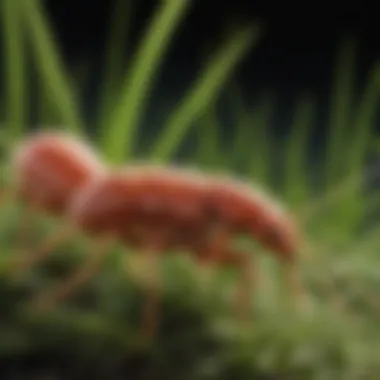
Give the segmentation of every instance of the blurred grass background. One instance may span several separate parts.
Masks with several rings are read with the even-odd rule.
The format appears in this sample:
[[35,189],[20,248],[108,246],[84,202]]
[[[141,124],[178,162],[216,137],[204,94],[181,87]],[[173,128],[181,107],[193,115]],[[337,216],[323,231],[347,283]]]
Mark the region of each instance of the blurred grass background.
[[[330,113],[325,156],[315,165],[310,155],[318,104],[313,94],[299,94],[299,101],[294,107],[290,132],[283,141],[276,140],[271,125],[277,104],[274,95],[266,92],[255,105],[243,96],[236,77],[244,57],[258,45],[265,30],[260,23],[227,28],[223,40],[207,52],[192,83],[166,117],[159,133],[146,151],[138,151],[141,120],[167,50],[191,6],[191,1],[164,0],[159,2],[138,46],[127,63],[120,52],[125,44],[133,3],[120,0],[114,2],[114,16],[105,52],[105,70],[97,109],[95,134],[90,137],[110,162],[119,164],[141,158],[165,163],[175,160],[179,150],[191,135],[197,139],[197,148],[186,156],[185,161],[205,169],[240,174],[253,184],[259,183],[284,202],[299,220],[311,246],[312,255],[301,259],[300,267],[311,298],[312,308],[308,313],[292,309],[282,289],[278,265],[269,255],[259,255],[261,279],[254,302],[257,311],[251,325],[242,332],[233,317],[228,300],[236,278],[222,274],[210,292],[205,292],[193,264],[181,257],[164,260],[165,288],[163,322],[157,341],[142,349],[137,344],[139,306],[143,297],[139,284],[129,277],[120,264],[127,254],[124,250],[112,252],[104,270],[74,299],[41,318],[32,317],[24,305],[34,293],[51,285],[74,269],[90,253],[85,240],[73,242],[57,250],[52,259],[16,281],[7,276],[6,263],[11,255],[21,211],[18,205],[2,205],[0,216],[1,273],[0,278],[0,371],[9,379],[51,378],[138,379],[378,379],[380,372],[380,349],[379,260],[380,226],[376,222],[363,229],[369,213],[379,206],[380,196],[364,191],[363,184],[368,176],[376,176],[376,169],[368,169],[368,159],[374,156],[375,118],[379,107],[380,69],[378,63],[369,71],[366,84],[355,102],[358,91],[355,87],[356,59],[354,39],[344,39],[338,51],[330,95]],[[8,175],[6,153],[29,129],[32,114],[38,128],[57,126],[85,135],[90,129],[83,116],[81,95],[86,84],[86,64],[70,71],[65,63],[51,23],[41,0],[1,0],[3,86],[0,107],[3,180]],[[220,100],[228,98],[228,113],[234,120],[233,136],[227,147],[220,133]],[[40,216],[33,227],[33,235],[37,242],[59,223]],[[32,93],[27,80],[36,76],[38,93]]]

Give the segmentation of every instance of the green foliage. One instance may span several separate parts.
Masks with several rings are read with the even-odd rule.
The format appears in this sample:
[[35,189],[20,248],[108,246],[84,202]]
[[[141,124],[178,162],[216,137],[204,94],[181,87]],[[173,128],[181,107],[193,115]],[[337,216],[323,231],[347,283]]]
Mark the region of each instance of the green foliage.
[[64,127],[77,131],[81,131],[82,125],[82,121],[78,107],[77,99],[75,98],[70,76],[67,72],[63,61],[60,56],[57,44],[54,41],[54,34],[44,13],[43,6],[39,0],[33,0],[26,2],[21,2],[16,0],[14,3],[20,3],[20,7],[21,15],[25,21],[26,28],[32,44],[36,62],[36,66],[40,73],[42,85],[44,86],[54,106],[60,114]]
[[131,1],[117,0],[114,4],[113,10],[110,21],[111,25],[107,41],[105,58],[104,63],[104,68],[103,87],[101,96],[99,117],[100,121],[99,126],[104,132],[108,126],[108,120],[111,114],[113,102],[117,95],[119,90],[119,82],[125,71],[125,53],[128,40],[128,33],[132,25],[133,5]]
[[25,47],[23,43],[22,32],[22,26],[18,2],[9,0],[6,0],[1,3],[1,10],[3,29],[4,42],[5,71],[6,95],[3,97],[6,98],[5,105],[7,112],[7,117],[10,122],[12,127],[10,131],[13,139],[18,139],[22,132],[25,124],[26,92],[26,77]]
[[[42,316],[35,315],[28,304],[36,294],[62,281],[92,254],[90,241],[80,238],[58,249],[46,262],[19,276],[11,276],[9,263],[22,242],[16,234],[22,214],[16,205],[1,204],[0,220],[0,358],[6,360],[7,378],[87,378],[218,379],[378,379],[380,356],[378,324],[380,313],[378,298],[379,274],[379,226],[374,226],[362,237],[357,233],[368,212],[380,206],[378,194],[367,198],[361,190],[367,159],[371,152],[371,141],[375,139],[374,120],[378,106],[380,85],[378,63],[371,71],[359,102],[354,103],[355,53],[353,39],[343,43],[336,67],[336,75],[331,92],[330,124],[325,160],[318,171],[309,169],[308,151],[317,109],[316,98],[303,95],[296,104],[288,138],[279,143],[273,139],[271,127],[276,105],[271,94],[264,95],[253,103],[246,102],[235,83],[228,95],[230,110],[235,127],[232,143],[224,147],[220,129],[221,122],[217,106],[245,54],[259,41],[259,27],[254,25],[235,28],[211,55],[184,96],[170,114],[149,158],[153,160],[170,161],[194,126],[199,138],[198,146],[190,160],[201,167],[226,171],[241,171],[250,180],[258,181],[274,192],[292,208],[306,235],[312,255],[300,260],[300,270],[310,296],[309,301],[294,308],[284,291],[276,262],[259,254],[260,277],[259,286],[252,301],[256,305],[251,324],[242,327],[233,316],[230,297],[236,278],[220,272],[215,282],[205,282],[196,265],[182,256],[165,259],[162,276],[164,280],[162,321],[157,339],[145,345],[139,340],[139,313],[146,296],[141,281],[122,263],[134,253],[118,249],[111,253],[102,271],[72,298]],[[26,63],[32,62],[38,72],[41,122],[58,124],[84,134],[84,124],[79,104],[81,85],[86,79],[86,65],[74,68],[65,67],[41,1],[2,0],[1,11],[4,40],[5,90],[2,96],[1,148],[10,147],[24,130],[28,113]],[[141,116],[151,89],[169,46],[190,5],[189,1],[166,0],[161,2],[131,62],[125,62],[121,52],[126,44],[132,9],[128,2],[116,2],[108,41],[102,95],[99,104],[99,146],[110,161],[119,162],[132,158]],[[57,228],[60,222],[35,216],[28,245],[32,247]],[[273,172],[281,173],[281,187],[273,182]],[[323,178],[322,185],[315,188],[315,176]],[[26,42],[30,42],[32,58],[25,47]],[[0,167],[7,174],[5,160]]]
[[199,76],[183,101],[174,111],[169,118],[166,128],[158,139],[152,155],[154,159],[167,161],[181,142],[192,122],[196,121],[197,119],[210,104],[214,104],[215,98],[219,93],[222,86],[237,63],[247,51],[247,50],[258,37],[257,27],[244,28],[231,35],[222,45],[220,49],[212,57],[204,70]]
[[155,73],[158,71],[168,44],[170,40],[190,3],[189,0],[180,1],[168,0],[162,2],[158,8],[154,18],[146,33],[145,37],[141,43],[132,67],[125,80],[122,90],[122,95],[112,116],[110,123],[107,127],[109,132],[104,136],[105,146],[105,151],[109,158],[118,162],[122,161],[126,155],[131,156],[130,152],[134,142],[134,133],[137,128],[144,102],[146,98]]

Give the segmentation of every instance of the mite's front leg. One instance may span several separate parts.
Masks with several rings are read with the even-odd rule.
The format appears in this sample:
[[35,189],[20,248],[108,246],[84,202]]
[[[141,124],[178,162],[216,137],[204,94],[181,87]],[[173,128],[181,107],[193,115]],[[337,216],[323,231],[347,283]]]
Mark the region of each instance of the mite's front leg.
[[244,322],[248,322],[251,318],[251,306],[253,289],[256,288],[257,282],[257,269],[255,264],[253,255],[243,252],[226,249],[220,253],[220,265],[230,267],[236,267],[240,274],[239,284],[237,285],[236,302],[235,306],[238,319]]
[[161,286],[159,274],[157,272],[157,267],[159,264],[159,260],[161,252],[159,248],[154,246],[146,248],[145,252],[146,262],[148,265],[146,269],[149,277],[148,281],[148,285],[146,293],[146,298],[142,313],[142,334],[145,339],[151,338],[155,333],[157,331],[160,311],[159,301],[160,303]]
[[311,310],[312,306],[311,300],[308,295],[302,282],[301,275],[300,271],[295,261],[287,261],[283,263],[283,269],[285,277],[285,282],[294,303],[294,300],[297,308],[300,307],[302,311],[308,312]]
[[[238,320],[245,321],[250,320],[251,314],[251,310],[252,292],[257,283],[257,273],[253,256],[247,253],[233,250],[227,247],[221,247],[217,252],[216,249],[203,251],[204,258],[201,263],[202,265],[213,264],[213,265],[218,264],[218,266],[229,268],[236,268],[239,272],[240,276],[237,288],[235,302],[235,308]],[[207,255],[214,258],[208,262],[206,258]]]
[[18,275],[23,272],[29,270],[33,266],[39,263],[49,257],[53,253],[56,248],[65,242],[73,238],[77,231],[71,224],[66,224],[55,233],[49,237],[36,249],[31,252],[25,252],[16,254],[10,265],[9,271],[11,275]]
[[144,339],[150,339],[156,332],[158,328],[158,323],[160,319],[160,305],[161,285],[159,269],[160,259],[163,251],[168,248],[168,242],[169,240],[166,233],[159,234],[151,237],[145,244],[142,253],[146,259],[145,264],[146,272],[148,276],[146,300],[144,306],[142,314],[142,334]]
[[89,257],[79,269],[71,276],[54,289],[43,293],[37,297],[38,298],[32,302],[32,309],[38,312],[42,312],[52,308],[59,302],[73,295],[78,289],[92,278],[102,267],[105,259],[108,254],[111,247],[115,242],[115,239],[112,235],[98,240],[95,243],[96,247]]
[[17,223],[15,227],[14,241],[15,243],[14,248],[18,251],[27,248],[29,248],[31,240],[31,232],[34,220],[35,215],[35,211],[32,207],[30,203],[20,197],[20,195],[17,189],[13,187],[8,187],[0,190],[0,202],[1,206],[6,203],[15,203],[20,207],[19,213],[19,217]]
[[199,262],[202,267],[219,266],[230,268],[232,267],[238,269],[241,275],[240,279],[240,283],[237,288],[236,301],[236,310],[239,320],[245,320],[250,316],[250,312],[252,289],[255,287],[257,279],[253,256],[230,248],[232,233],[229,231],[221,229],[213,237],[210,242],[198,250],[197,254]]

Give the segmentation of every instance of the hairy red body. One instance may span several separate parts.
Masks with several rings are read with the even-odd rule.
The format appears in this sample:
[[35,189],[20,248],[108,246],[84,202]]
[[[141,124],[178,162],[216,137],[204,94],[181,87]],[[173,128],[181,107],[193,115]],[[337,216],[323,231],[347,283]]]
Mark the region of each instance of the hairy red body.
[[167,248],[177,249],[181,247],[196,250],[211,240],[215,231],[222,229],[233,237],[239,234],[246,234],[255,239],[265,247],[276,252],[285,259],[291,259],[298,247],[294,226],[289,218],[263,194],[237,182],[173,169],[140,166],[104,176],[97,181],[90,183],[78,192],[70,209],[70,217],[78,223],[84,230],[96,232],[109,232],[121,237],[127,243],[143,243],[154,236],[159,238],[166,234]]
[[91,233],[111,233],[118,236],[127,244],[138,241],[142,244],[154,235],[158,238],[165,234],[168,248],[184,243],[185,235],[190,234],[194,235],[195,228],[200,231],[205,219],[206,181],[200,178],[195,179],[173,170],[162,168],[140,167],[138,171],[134,168],[110,174],[88,184],[74,198],[69,211],[69,218],[75,221],[80,227]]

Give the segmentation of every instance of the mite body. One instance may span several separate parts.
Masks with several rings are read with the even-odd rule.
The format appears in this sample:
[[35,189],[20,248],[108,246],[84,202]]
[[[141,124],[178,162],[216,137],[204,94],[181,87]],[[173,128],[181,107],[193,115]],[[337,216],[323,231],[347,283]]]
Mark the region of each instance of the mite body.
[[108,234],[116,237],[127,245],[144,252],[153,251],[156,257],[173,250],[183,250],[190,254],[201,264],[234,267],[242,272],[241,284],[238,290],[238,311],[240,315],[247,314],[246,309],[250,302],[250,287],[253,282],[253,257],[249,253],[233,250],[233,239],[240,234],[246,234],[262,243],[266,248],[273,251],[287,264],[294,265],[298,248],[298,242],[295,227],[282,210],[259,191],[252,190],[238,182],[174,169],[147,167],[140,166],[109,174],[89,183],[76,193],[68,211],[68,219],[74,222],[78,228],[94,235]]
[[[238,307],[241,314],[245,314],[250,301],[250,288],[252,284],[253,255],[233,249],[233,239],[242,232],[257,241],[292,265],[299,247],[294,225],[285,213],[263,194],[237,181],[179,169],[156,166],[138,165],[115,171],[106,168],[88,146],[64,134],[50,133],[40,133],[21,144],[13,158],[12,164],[16,174],[16,184],[19,197],[39,209],[64,217],[70,224],[69,228],[61,231],[44,245],[29,262],[36,262],[47,255],[54,247],[70,237],[73,231],[80,230],[92,236],[96,246],[89,259],[77,272],[57,289],[42,295],[36,303],[43,308],[54,304],[59,299],[66,298],[100,269],[109,245],[118,240],[128,246],[138,249],[150,259],[152,272],[156,270],[158,257],[172,250],[185,250],[201,264],[231,266],[242,272],[238,295]],[[153,305],[157,303],[157,280],[149,292],[143,325],[145,332],[149,334],[154,330],[157,310]]]

